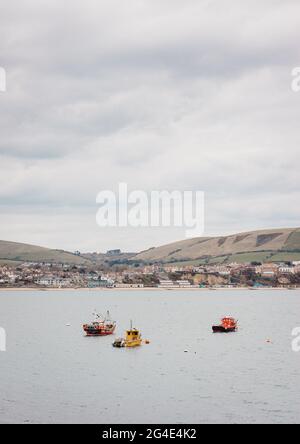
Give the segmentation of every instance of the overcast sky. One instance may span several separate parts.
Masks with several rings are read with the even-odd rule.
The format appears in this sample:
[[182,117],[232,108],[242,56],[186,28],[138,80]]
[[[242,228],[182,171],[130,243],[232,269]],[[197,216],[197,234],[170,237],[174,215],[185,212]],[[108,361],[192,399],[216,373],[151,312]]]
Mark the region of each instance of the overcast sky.
[[153,190],[204,190],[206,195],[205,235],[214,235],[263,228],[300,226],[299,168],[300,160],[300,131],[299,126],[300,94],[291,90],[291,70],[300,64],[300,4],[299,0],[69,0],[0,0],[0,65],[7,71],[7,93],[0,93],[0,221],[0,239],[31,243],[57,248],[103,251],[110,248],[134,251],[184,238],[185,229],[103,229],[96,226],[96,196],[102,189],[116,189],[118,182],[127,182],[130,189]]

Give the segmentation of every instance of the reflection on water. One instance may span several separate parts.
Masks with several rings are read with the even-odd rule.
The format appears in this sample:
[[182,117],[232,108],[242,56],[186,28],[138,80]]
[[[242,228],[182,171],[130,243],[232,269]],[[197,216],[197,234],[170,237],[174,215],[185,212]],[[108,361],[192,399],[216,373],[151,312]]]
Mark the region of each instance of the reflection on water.
[[[249,423],[300,423],[299,379],[300,373],[300,353],[293,352],[291,346],[291,331],[300,324],[300,291],[273,291],[159,292],[69,292],[0,293],[0,325],[5,328],[7,335],[7,351],[0,354],[0,422],[67,423]],[[94,308],[101,312],[109,309],[113,317],[118,321],[117,336],[122,335],[131,318],[151,344],[135,349],[114,349],[111,345],[114,337],[85,338],[81,329],[83,323],[90,320]],[[210,327],[224,315],[231,315],[239,319],[240,329],[238,333],[213,335]]]

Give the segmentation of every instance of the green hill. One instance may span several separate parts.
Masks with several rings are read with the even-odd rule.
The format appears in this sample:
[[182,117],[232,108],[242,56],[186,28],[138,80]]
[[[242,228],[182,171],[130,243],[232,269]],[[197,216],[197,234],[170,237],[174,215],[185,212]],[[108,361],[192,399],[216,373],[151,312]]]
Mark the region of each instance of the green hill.
[[215,237],[207,237],[184,240],[142,252],[132,259],[148,263],[158,262],[169,263],[189,263],[193,264],[210,263],[243,262],[261,261],[259,262],[300,260],[300,228],[284,229],[264,230],[244,233],[240,233],[235,235]]
[[237,262],[242,263],[256,261],[260,262],[293,261],[300,260],[300,228],[284,229],[265,230],[243,233],[227,236],[195,238],[181,241],[155,248],[136,254],[123,254],[113,257],[103,254],[87,254],[80,256],[61,250],[55,250],[26,244],[4,241],[0,241],[0,264],[9,264],[14,265],[24,262],[35,262],[58,263],[80,265],[85,265],[105,264],[109,267],[113,264],[133,262],[152,263],[202,264],[207,263],[220,263]]
[[84,258],[71,253],[60,250],[47,249],[42,247],[25,244],[6,241],[0,241],[0,264],[16,264],[22,262],[36,262],[57,263],[81,265],[91,262]]

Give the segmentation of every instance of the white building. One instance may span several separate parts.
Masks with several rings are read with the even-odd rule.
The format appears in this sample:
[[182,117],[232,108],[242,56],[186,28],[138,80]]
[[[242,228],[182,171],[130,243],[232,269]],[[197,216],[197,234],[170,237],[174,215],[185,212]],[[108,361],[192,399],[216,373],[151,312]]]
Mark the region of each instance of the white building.
[[176,284],[181,288],[186,288],[191,287],[191,283],[187,280],[180,280],[176,281]]
[[144,285],[142,284],[127,284],[121,283],[117,283],[113,286],[115,286],[115,288],[144,288]]
[[294,274],[295,272],[295,271],[294,267],[284,266],[283,266],[279,268],[279,272],[285,274]]
[[171,280],[160,280],[160,282],[158,286],[160,288],[167,288],[174,287],[174,282]]
[[39,278],[34,282],[38,285],[49,287],[58,287],[56,288],[65,287],[69,287],[71,283],[70,280],[66,279],[62,279],[53,277],[43,277]]

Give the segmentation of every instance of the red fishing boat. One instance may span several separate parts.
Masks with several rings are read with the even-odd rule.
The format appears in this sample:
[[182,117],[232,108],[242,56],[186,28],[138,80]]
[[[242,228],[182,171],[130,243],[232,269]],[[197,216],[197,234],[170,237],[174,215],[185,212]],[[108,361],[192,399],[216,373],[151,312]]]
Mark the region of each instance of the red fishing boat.
[[221,320],[221,324],[212,327],[214,333],[228,333],[237,331],[238,327],[238,321],[231,317],[225,317]]
[[83,325],[83,329],[85,332],[87,336],[106,336],[111,335],[114,333],[116,326],[116,322],[111,319],[110,317],[110,313],[108,312],[107,311],[107,315],[104,317],[98,314],[99,313],[94,313],[95,319],[91,324],[85,324]]

